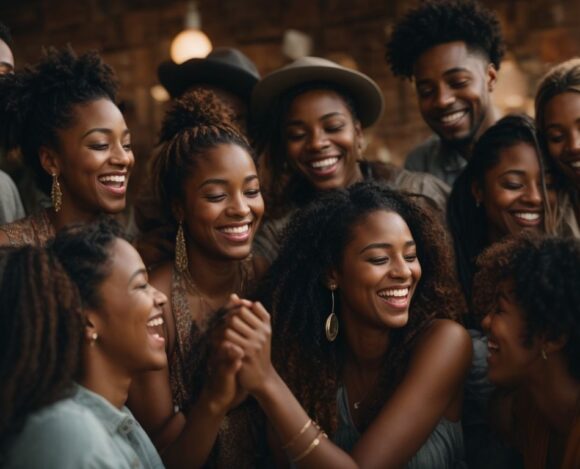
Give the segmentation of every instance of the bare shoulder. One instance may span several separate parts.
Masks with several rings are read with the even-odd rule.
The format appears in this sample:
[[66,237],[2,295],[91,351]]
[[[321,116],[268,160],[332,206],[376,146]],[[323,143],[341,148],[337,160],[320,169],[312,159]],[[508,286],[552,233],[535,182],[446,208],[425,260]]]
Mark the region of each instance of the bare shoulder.
[[452,363],[457,363],[458,366],[465,367],[471,363],[472,347],[471,337],[462,325],[450,319],[436,319],[421,335],[418,339],[417,345],[412,359],[427,359],[433,362],[439,357]]

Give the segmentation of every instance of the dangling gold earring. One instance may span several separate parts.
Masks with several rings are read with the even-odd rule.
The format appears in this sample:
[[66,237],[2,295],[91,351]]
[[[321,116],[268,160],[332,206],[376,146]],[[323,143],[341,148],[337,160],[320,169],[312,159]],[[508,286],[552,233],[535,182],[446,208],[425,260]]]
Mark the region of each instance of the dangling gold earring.
[[52,178],[51,197],[52,205],[55,212],[60,212],[62,205],[62,193],[58,179],[57,173],[52,173]]
[[333,342],[336,338],[338,334],[339,326],[339,322],[334,310],[335,310],[334,290],[336,289],[336,285],[330,285],[331,297],[331,312],[328,316],[325,322],[325,333],[326,337],[329,342]]
[[94,347],[98,338],[98,334],[97,332],[93,332],[90,336],[90,346],[93,347]]
[[175,267],[178,272],[182,273],[188,271],[188,261],[187,254],[186,245],[183,226],[183,220],[180,220],[178,226],[176,237],[175,246]]

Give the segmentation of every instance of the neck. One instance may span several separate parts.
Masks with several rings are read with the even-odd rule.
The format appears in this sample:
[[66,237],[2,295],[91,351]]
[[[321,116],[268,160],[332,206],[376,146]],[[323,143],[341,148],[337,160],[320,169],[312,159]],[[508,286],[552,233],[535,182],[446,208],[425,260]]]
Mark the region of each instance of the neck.
[[213,298],[228,297],[232,293],[242,294],[245,292],[234,291],[240,287],[239,269],[241,260],[233,259],[223,259],[213,258],[207,255],[205,251],[196,247],[191,241],[188,246],[188,266],[191,277],[198,292],[211,299]]
[[89,223],[95,220],[99,215],[99,213],[82,211],[66,206],[63,203],[63,206],[59,212],[55,212],[52,208],[47,209],[47,214],[50,221],[54,227],[56,232],[60,231],[64,227],[70,224]]
[[79,381],[81,385],[104,398],[117,408],[122,408],[126,403],[132,375],[126,370],[121,368],[119,364],[113,362],[110,358],[105,356],[99,349],[99,344],[94,346],[86,345],[83,354],[83,360],[84,368],[83,373]]
[[559,434],[568,434],[578,414],[580,401],[580,383],[571,376],[567,369],[567,365],[563,357],[555,353],[550,355],[547,361],[542,361],[541,368],[531,379],[528,386],[531,395],[539,411],[553,431]]
[[347,347],[347,359],[360,370],[373,371],[380,369],[389,346],[389,339],[390,331],[387,329],[381,329],[361,324],[350,319],[348,315],[343,314],[341,327],[344,332],[344,336]]

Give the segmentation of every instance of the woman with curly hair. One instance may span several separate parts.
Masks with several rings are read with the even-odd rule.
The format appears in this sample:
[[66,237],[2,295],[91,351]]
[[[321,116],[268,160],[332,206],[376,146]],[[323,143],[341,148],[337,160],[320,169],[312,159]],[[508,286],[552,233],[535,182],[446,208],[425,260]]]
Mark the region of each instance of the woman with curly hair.
[[148,284],[147,272],[136,250],[120,236],[120,228],[105,221],[74,226],[61,230],[46,249],[30,246],[0,250],[0,299],[3,305],[1,314],[0,411],[2,418],[0,424],[1,466],[8,468],[131,468],[162,468],[163,464],[148,436],[124,405],[132,377],[141,371],[162,368],[167,362],[163,340],[155,330],[162,321],[161,308],[166,299],[164,295]]
[[552,159],[557,170],[563,177],[565,184],[559,195],[559,213],[558,219],[559,233],[580,237],[580,127],[578,123],[580,116],[580,58],[575,58],[558,65],[551,69],[543,78],[536,94],[535,106],[536,110],[536,120],[542,143],[546,150],[547,155]]
[[166,326],[164,330],[169,367],[157,372],[145,374],[131,388],[130,406],[153,439],[169,466],[198,466],[206,461],[214,447],[210,462],[222,467],[255,467],[256,450],[250,429],[256,418],[251,407],[245,404],[233,410],[243,399],[235,383],[235,360],[218,367],[213,353],[209,364],[213,371],[211,375],[206,374],[207,361],[203,349],[208,346],[208,330],[216,311],[228,303],[231,293],[245,295],[253,282],[254,270],[251,255],[252,241],[262,217],[264,206],[252,150],[246,138],[233,122],[233,113],[211,91],[199,89],[177,100],[168,112],[162,126],[159,151],[152,165],[152,174],[165,211],[173,217],[174,260],[155,266],[151,274],[151,282],[170,298],[164,313]]
[[97,53],[91,52],[78,56],[69,47],[61,50],[49,49],[41,61],[0,81],[0,119],[2,123],[1,146],[8,149],[17,147],[21,150],[25,163],[34,174],[39,188],[51,197],[53,206],[11,224],[0,226],[0,244],[20,245],[27,244],[42,245],[66,224],[91,221],[101,214],[117,214],[125,208],[127,184],[134,160],[130,142],[130,135],[121,112],[114,102],[117,86],[112,69],[103,62]]
[[522,453],[526,469],[553,467],[568,469],[580,467],[580,293],[580,244],[579,240],[536,236],[526,232],[526,235],[506,240],[491,247],[478,259],[479,270],[475,277],[474,304],[478,314],[485,315],[482,324],[489,338],[489,379],[498,386],[518,390],[514,393],[499,400],[498,422],[507,439]]
[[[272,441],[272,449],[281,457],[281,447],[299,467],[435,467],[456,467],[464,458],[460,418],[462,383],[471,360],[471,342],[464,328],[453,320],[464,307],[452,276],[451,254],[444,241],[445,232],[436,219],[406,196],[372,183],[358,183],[348,188],[329,192],[297,214],[290,225],[286,241],[263,287],[268,308],[272,311],[273,367],[269,355],[269,317],[264,308],[257,302],[228,318],[227,340],[243,351],[244,357],[238,377],[240,384],[258,400],[283,446]],[[256,338],[262,341],[263,347],[255,347]]]
[[269,266],[277,256],[283,232],[293,211],[304,206],[319,194],[331,189],[342,188],[364,180],[376,180],[385,182],[400,190],[425,196],[428,201],[444,210],[449,190],[447,185],[428,175],[412,173],[385,163],[364,161],[365,140],[363,130],[377,122],[383,110],[383,96],[377,84],[366,75],[346,68],[326,59],[315,57],[304,57],[264,77],[255,87],[252,100],[252,115],[257,122],[256,141],[263,163],[262,177],[268,202],[268,219],[256,239],[256,255],[264,267]]

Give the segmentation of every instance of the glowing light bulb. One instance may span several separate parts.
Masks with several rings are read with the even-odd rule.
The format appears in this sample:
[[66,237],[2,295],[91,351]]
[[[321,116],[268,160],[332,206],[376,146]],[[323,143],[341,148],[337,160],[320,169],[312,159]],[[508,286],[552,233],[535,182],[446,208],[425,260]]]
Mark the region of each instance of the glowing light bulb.
[[170,52],[172,60],[176,63],[180,64],[192,58],[204,58],[212,51],[212,45],[210,40],[203,32],[198,29],[189,28],[183,31],[176,36],[172,42]]

